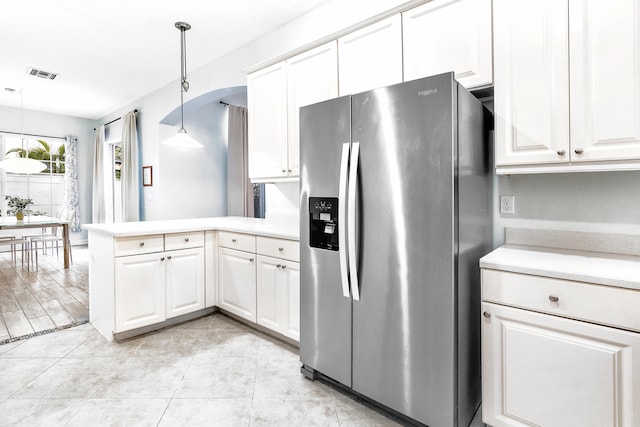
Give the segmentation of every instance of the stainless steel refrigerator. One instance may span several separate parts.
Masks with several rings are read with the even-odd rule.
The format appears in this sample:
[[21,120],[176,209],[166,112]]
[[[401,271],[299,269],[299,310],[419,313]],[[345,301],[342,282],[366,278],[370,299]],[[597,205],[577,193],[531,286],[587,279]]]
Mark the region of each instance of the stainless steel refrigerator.
[[491,250],[491,165],[488,139],[491,115],[478,100],[455,81],[451,72],[302,107],[300,113],[301,187],[301,326],[300,353],[303,374],[313,379],[320,376],[336,382],[398,414],[429,426],[451,426],[468,425],[481,401],[480,354],[480,284],[478,259]]

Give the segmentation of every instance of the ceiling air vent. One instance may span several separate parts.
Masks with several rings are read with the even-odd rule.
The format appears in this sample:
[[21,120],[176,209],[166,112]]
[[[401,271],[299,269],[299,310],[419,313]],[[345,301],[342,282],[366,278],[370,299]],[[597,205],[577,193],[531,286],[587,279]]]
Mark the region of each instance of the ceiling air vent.
[[45,71],[33,68],[29,68],[28,70],[28,74],[32,76],[35,76],[41,78],[50,80],[54,80],[59,74]]

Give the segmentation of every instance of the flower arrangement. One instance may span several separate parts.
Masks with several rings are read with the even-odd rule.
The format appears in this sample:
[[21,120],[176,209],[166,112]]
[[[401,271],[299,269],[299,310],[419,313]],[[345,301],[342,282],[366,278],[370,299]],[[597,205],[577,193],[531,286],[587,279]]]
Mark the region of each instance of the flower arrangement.
[[24,217],[24,212],[28,205],[32,204],[33,202],[31,198],[26,199],[16,195],[14,196],[5,196],[6,201],[7,199],[8,211],[9,214],[15,214],[18,221]]

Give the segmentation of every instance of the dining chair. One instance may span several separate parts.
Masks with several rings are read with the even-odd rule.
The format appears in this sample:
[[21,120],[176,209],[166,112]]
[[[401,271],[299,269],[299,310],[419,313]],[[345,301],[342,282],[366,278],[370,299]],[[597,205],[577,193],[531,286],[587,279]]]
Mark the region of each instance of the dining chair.
[[11,258],[14,263],[17,262],[17,246],[20,245],[21,253],[21,262],[24,267],[25,253],[27,256],[27,268],[30,269],[30,241],[27,239],[17,239],[13,236],[3,236],[0,239],[0,246],[10,246]]

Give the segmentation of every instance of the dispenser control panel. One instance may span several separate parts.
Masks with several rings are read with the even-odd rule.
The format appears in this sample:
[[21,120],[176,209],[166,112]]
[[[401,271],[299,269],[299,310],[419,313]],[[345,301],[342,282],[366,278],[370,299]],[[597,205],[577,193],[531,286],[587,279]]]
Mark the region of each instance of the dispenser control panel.
[[310,246],[323,249],[339,251],[338,238],[339,229],[338,220],[338,198],[332,198],[310,197],[309,200],[310,242]]

